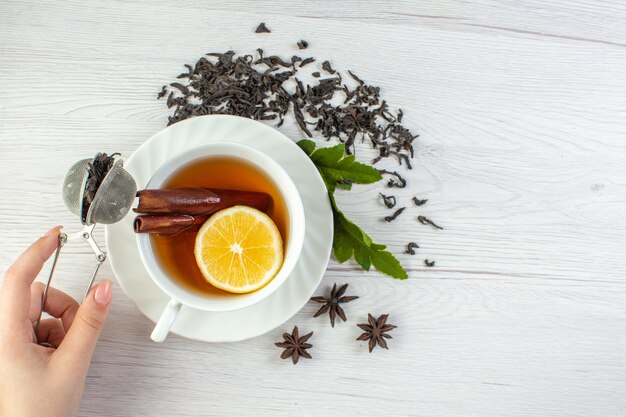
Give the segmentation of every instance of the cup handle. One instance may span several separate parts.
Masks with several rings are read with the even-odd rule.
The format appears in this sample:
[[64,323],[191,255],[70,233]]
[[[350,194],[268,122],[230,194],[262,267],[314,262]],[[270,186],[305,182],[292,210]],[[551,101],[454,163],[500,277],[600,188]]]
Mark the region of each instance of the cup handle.
[[161,343],[164,341],[179,312],[182,306],[182,304],[176,300],[171,299],[162,313],[150,337],[154,342]]

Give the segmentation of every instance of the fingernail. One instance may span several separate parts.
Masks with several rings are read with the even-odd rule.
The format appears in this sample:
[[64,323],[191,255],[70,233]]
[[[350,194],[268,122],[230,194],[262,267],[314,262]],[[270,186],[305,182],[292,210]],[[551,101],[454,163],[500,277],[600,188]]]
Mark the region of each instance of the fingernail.
[[107,280],[102,280],[98,285],[95,292],[94,297],[95,301],[102,306],[107,306],[110,304],[112,296],[112,285],[111,281]]
[[59,225],[51,229],[44,234],[44,237],[47,237],[53,234],[57,234],[59,231],[63,226]]

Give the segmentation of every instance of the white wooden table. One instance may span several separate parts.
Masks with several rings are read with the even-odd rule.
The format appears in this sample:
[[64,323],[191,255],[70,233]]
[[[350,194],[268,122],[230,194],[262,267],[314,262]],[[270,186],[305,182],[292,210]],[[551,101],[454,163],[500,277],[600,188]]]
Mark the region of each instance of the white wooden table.
[[[430,199],[421,211],[414,207],[389,227],[380,220],[387,212],[377,199],[379,184],[339,196],[346,212],[378,241],[388,244],[410,271],[410,280],[402,282],[332,260],[318,294],[337,281],[362,298],[347,306],[349,321],[330,328],[326,320],[311,317],[317,306],[310,304],[280,328],[250,341],[230,344],[203,344],[171,335],[162,346],[148,340],[152,326],[116,285],[113,308],[96,352],[79,416],[186,416],[217,415],[290,416],[351,415],[422,416],[626,416],[626,74],[626,5],[619,1],[371,1],[215,1],[1,1],[0,12],[0,273],[35,238],[52,225],[80,226],[59,198],[61,181],[70,163],[100,151],[119,151],[127,158],[140,143],[165,126],[168,111],[156,92],[205,52],[231,50],[250,52],[259,47],[286,57],[297,52],[296,40],[308,39],[310,55],[329,59],[338,70],[353,69],[364,79],[380,86],[390,105],[404,108],[406,124],[421,134],[409,189],[395,195],[406,205],[413,194]],[[92,267],[88,247],[67,246],[55,286],[79,297]],[[365,343],[355,341],[367,313],[390,313],[390,321],[399,326],[388,350],[368,354]],[[312,358],[296,365],[280,360],[274,342],[295,324],[314,332]],[[447,230],[437,231],[416,222],[418,211],[441,223]],[[401,254],[410,239],[421,243],[416,257]],[[252,33],[261,20],[274,31],[269,36]],[[295,140],[302,136],[292,123],[281,130]],[[423,258],[436,260],[436,268],[424,268]],[[362,147],[358,156],[367,162],[372,154]],[[106,265],[101,276],[113,275]]]

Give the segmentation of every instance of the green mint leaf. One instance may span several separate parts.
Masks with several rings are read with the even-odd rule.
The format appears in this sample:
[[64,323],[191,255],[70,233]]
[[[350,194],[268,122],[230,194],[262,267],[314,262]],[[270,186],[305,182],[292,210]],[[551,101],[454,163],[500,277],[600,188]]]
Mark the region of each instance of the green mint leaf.
[[315,142],[306,139],[297,142],[298,146],[309,156],[316,166],[322,177],[330,193],[334,192],[336,187],[348,190],[351,190],[351,183],[366,184],[377,182],[382,179],[382,175],[375,169],[368,165],[357,162],[354,155],[345,155],[345,145],[339,144],[335,146],[315,149]]
[[343,263],[352,257],[353,253],[353,243],[351,242],[351,238],[349,234],[344,232],[344,230],[334,210],[333,209],[334,225],[333,250],[335,257],[339,263]]
[[390,252],[381,250],[376,250],[376,256],[372,256],[372,262],[376,269],[383,273],[398,279],[407,279],[408,275],[400,263]]
[[348,191],[352,189],[352,185],[351,183],[347,183],[337,182],[336,185],[337,187]]
[[333,171],[332,167],[338,165],[338,161],[343,158],[345,147],[341,144],[331,147],[317,149],[309,155],[311,159],[315,164],[323,179],[329,192],[334,192],[338,181],[345,179],[339,174]]
[[333,196],[331,194],[331,202],[333,210],[334,222],[334,235],[333,248],[336,259],[341,263],[346,261],[353,256],[355,260],[364,270],[369,271],[372,264],[381,272],[386,274],[395,278],[404,279],[408,277],[407,273],[396,258],[389,252],[384,250],[387,246],[374,243],[369,236],[354,223],[345,216],[337,207]]
[[316,145],[314,144],[316,143],[311,140],[307,139],[302,139],[296,143],[307,155],[311,155],[311,154],[315,149]]
[[364,270],[369,271],[371,266],[371,257],[369,252],[365,246],[360,245],[355,247],[354,252],[354,256],[355,260]]
[[314,142],[304,138],[296,144],[311,158],[319,172],[326,186],[332,207],[334,227],[333,248],[334,255],[338,262],[342,263],[353,257],[364,270],[369,271],[372,265],[381,272],[395,278],[404,279],[408,277],[407,273],[396,258],[389,252],[385,250],[387,246],[376,243],[358,226],[344,215],[338,208],[334,196],[334,191],[338,188],[350,190],[353,183],[364,184],[372,183],[382,179],[381,174],[371,166],[356,162],[354,155],[345,155],[345,146],[341,144],[335,146],[317,149]]
[[[376,244],[373,243],[371,238],[361,229],[354,223],[344,215],[342,211],[338,209],[334,196],[334,194],[329,194],[330,199],[333,212],[333,216],[336,224],[338,223],[342,230],[344,234],[348,237],[359,242],[363,242],[365,246],[369,247]],[[383,245],[378,245],[376,246],[382,246],[383,250],[386,247]]]
[[340,159],[344,157],[345,151],[345,146],[342,144],[335,145],[337,146],[326,147],[315,149],[311,156],[314,161],[323,166],[331,166],[337,163]]

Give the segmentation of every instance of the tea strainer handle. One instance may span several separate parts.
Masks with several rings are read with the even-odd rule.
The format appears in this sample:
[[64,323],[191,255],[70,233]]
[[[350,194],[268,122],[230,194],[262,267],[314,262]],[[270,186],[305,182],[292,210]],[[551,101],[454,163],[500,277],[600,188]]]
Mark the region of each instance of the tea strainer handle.
[[89,284],[81,302],[82,303],[88,294],[94,282],[100,267],[106,259],[106,253],[103,252],[93,237],[93,231],[96,225],[92,224],[84,227],[82,231],[71,234],[60,233],[54,257],[49,276],[46,282],[44,291],[42,295],[40,312],[34,328],[35,333],[35,337],[37,337],[41,320],[43,314],[48,293],[62,247],[69,241],[79,239],[86,241],[89,244],[95,255],[97,263],[94,271],[91,277]]

